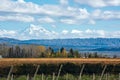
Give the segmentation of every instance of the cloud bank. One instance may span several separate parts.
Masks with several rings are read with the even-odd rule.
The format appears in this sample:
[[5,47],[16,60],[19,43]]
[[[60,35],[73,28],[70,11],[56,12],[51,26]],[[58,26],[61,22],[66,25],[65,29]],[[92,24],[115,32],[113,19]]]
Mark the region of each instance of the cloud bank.
[[[109,31],[111,30],[106,31],[103,29],[99,28],[93,29],[95,28],[90,29],[92,28],[89,29],[89,27],[84,29],[83,28],[81,29],[81,25],[86,25],[99,26],[98,23],[99,22],[101,21],[109,23],[109,21],[120,21],[120,10],[109,9],[107,10],[108,6],[109,8],[114,7],[119,7],[120,5],[120,0],[72,0],[73,4],[76,4],[76,6],[71,6],[70,1],[71,0],[59,0],[59,3],[57,4],[44,4],[40,5],[29,1],[30,2],[26,2],[25,0],[1,0],[0,7],[0,22],[5,23],[3,22],[8,22],[10,21],[15,23],[14,27],[16,24],[16,22],[21,22],[27,24],[31,24],[27,29],[23,30],[11,30],[1,29],[0,27],[0,37],[11,37],[21,39],[48,39],[67,38],[95,38],[99,37],[106,38],[106,37],[111,38],[120,38],[120,30],[116,31]],[[48,27],[49,25],[51,29],[49,29],[45,28],[42,24],[47,24]],[[76,27],[76,25],[80,27],[79,29],[73,28],[69,28],[73,26]],[[60,27],[59,26],[58,28],[59,25],[63,26],[61,31]],[[79,5],[86,6],[88,7],[82,7]],[[39,25],[33,25],[35,24],[41,24]],[[67,24],[67,29],[63,27],[66,27]],[[107,27],[109,28],[109,24]]]
[[41,26],[37,25],[31,24],[28,28],[21,32],[21,31],[5,30],[0,30],[0,37],[10,37],[20,39],[58,39],[73,38],[100,38],[98,37],[105,38],[116,38],[120,37],[120,31],[116,31],[111,33],[111,32],[106,31],[102,30],[93,30],[87,29],[83,31],[84,30],[80,30],[74,29],[70,31],[66,30],[64,30],[58,33],[58,32],[48,30]]

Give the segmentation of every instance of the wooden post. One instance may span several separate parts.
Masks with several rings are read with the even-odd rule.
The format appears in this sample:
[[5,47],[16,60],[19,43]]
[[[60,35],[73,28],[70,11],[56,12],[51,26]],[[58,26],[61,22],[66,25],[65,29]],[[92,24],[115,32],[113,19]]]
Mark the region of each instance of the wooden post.
[[13,80],[13,73],[11,76],[11,80]]
[[80,72],[79,79],[77,80],[81,80],[81,77],[85,66],[84,63]]
[[33,77],[31,76],[29,76],[29,80],[33,80]]
[[8,74],[7,79],[8,80],[10,79],[10,76],[12,72],[13,68],[13,67],[12,65]]
[[37,74],[40,66],[38,65],[34,74],[33,80],[35,80]]
[[120,80],[120,72],[119,74],[119,80]]
[[27,80],[29,80],[29,73],[27,76]]
[[104,73],[107,67],[107,65],[105,65],[101,75],[100,80],[102,80]]
[[55,73],[53,73],[53,77],[52,80],[55,80]]
[[93,72],[93,80],[95,80],[95,74]]
[[44,80],[44,74],[42,72],[42,80]]
[[56,80],[58,80],[60,75],[61,70],[63,66],[62,64],[59,69],[59,70]]
[[48,77],[47,76],[45,80],[48,80],[50,78]]
[[106,72],[106,80],[108,80],[108,74]]
[[66,80],[68,80],[68,72],[66,75]]
[[110,74],[109,73],[107,74],[108,78],[107,76],[108,80],[110,79]]

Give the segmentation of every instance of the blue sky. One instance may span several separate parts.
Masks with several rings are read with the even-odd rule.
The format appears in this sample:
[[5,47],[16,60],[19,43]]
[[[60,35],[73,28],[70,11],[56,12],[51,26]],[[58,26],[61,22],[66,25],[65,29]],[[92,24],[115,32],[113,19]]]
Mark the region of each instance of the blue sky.
[[0,37],[7,37],[19,39],[48,39],[67,38],[99,38],[97,37],[106,38],[120,38],[120,0],[1,0],[0,7]]

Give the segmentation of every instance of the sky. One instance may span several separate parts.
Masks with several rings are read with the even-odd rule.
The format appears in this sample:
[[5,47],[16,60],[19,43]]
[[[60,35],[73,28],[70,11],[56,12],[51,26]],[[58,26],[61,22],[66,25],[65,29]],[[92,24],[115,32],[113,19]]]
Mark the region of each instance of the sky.
[[6,37],[18,39],[22,40],[33,39],[57,39],[76,38],[120,38],[120,0],[0,0],[0,37]]

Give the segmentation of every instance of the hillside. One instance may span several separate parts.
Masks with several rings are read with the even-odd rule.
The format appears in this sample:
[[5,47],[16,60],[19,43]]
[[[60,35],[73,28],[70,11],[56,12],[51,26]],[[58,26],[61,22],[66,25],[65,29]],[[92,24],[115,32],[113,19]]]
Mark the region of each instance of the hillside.
[[16,44],[20,45],[21,44],[31,44],[40,45],[49,46],[55,49],[55,50],[61,48],[61,47],[65,47],[67,49],[74,48],[72,49],[81,50],[86,50],[90,51],[88,50],[93,50],[98,51],[96,50],[101,51],[112,51],[112,49],[114,49],[113,51],[120,51],[120,38],[90,38],[78,39],[80,38],[72,39],[50,39],[46,40],[48,39],[44,40],[46,39],[42,40],[20,40],[9,38],[0,38],[0,43],[5,43]]

